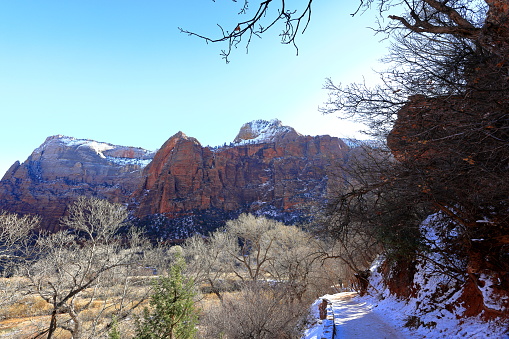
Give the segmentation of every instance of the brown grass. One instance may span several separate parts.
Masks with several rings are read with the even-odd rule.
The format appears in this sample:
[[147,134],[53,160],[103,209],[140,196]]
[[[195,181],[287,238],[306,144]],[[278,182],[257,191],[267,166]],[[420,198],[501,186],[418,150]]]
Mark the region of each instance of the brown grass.
[[7,319],[13,318],[28,317],[44,315],[48,314],[49,310],[51,310],[51,305],[46,302],[45,300],[38,296],[32,295],[23,298],[19,301],[7,306],[0,309],[0,318]]
[[[31,338],[49,325],[52,306],[38,295],[17,296],[15,301],[9,303],[0,308],[0,338],[15,338],[26,339]],[[84,332],[91,328],[94,322],[99,318],[98,328],[101,328],[108,324],[112,316],[119,308],[117,303],[122,296],[123,286],[111,286],[93,290],[89,289],[84,291],[79,297],[74,300],[74,304],[80,312],[79,316],[83,323]],[[150,285],[145,278],[139,277],[139,281],[130,293],[131,301],[125,300],[124,308],[129,309],[145,296]],[[14,291],[20,284],[19,278],[8,279],[0,277],[0,287],[11,287]],[[59,328],[55,334],[54,338],[61,339],[71,339],[71,333]],[[131,322],[121,322],[120,327],[127,333],[132,332],[134,326],[132,322],[135,317],[131,317]],[[65,321],[69,319],[67,315],[59,314],[59,321]],[[139,312],[149,301],[145,301],[139,308]]]

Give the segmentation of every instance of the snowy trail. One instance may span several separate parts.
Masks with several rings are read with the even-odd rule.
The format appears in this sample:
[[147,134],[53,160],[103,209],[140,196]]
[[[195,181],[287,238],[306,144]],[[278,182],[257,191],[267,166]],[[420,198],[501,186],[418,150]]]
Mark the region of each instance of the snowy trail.
[[354,293],[339,293],[339,294],[327,296],[327,299],[332,302],[336,332],[334,339],[354,339],[358,338],[367,339],[403,339],[408,338],[401,333],[368,308],[364,303],[351,299],[358,294]]

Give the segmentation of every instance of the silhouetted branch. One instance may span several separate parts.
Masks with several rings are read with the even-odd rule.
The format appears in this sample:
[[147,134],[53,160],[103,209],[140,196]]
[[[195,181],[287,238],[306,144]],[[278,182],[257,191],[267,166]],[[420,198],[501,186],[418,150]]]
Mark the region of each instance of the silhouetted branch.
[[[280,1],[279,6],[274,5],[275,0],[267,0],[260,3],[255,13],[247,20],[239,22],[233,26],[231,30],[223,28],[223,26],[218,24],[221,31],[221,36],[214,38],[187,30],[179,27],[180,31],[191,36],[195,36],[208,42],[214,43],[223,42],[227,42],[227,48],[221,51],[222,58],[229,63],[229,57],[233,49],[238,47],[244,40],[246,49],[248,51],[253,36],[261,38],[261,36],[275,26],[277,22],[282,22],[284,27],[280,35],[282,44],[293,44],[297,51],[296,37],[299,32],[304,33],[308,27],[311,17],[311,7],[313,0],[308,0],[307,4],[299,15],[297,10],[291,10],[287,8],[285,0]],[[248,14],[248,1],[246,0],[239,14]],[[266,25],[261,25],[265,18],[269,18]],[[271,10],[274,6],[275,10]]]

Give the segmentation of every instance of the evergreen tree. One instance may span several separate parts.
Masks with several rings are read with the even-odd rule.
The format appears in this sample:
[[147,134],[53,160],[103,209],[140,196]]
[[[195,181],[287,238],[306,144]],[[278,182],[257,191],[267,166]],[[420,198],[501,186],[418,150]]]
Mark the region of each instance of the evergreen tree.
[[119,330],[118,327],[118,322],[116,318],[117,317],[114,317],[111,324],[111,329],[108,334],[108,339],[121,339],[121,335]]
[[196,333],[197,315],[193,300],[196,294],[194,287],[194,282],[183,275],[185,264],[184,260],[181,256],[177,256],[176,261],[171,267],[169,276],[161,277],[154,282],[154,293],[151,297],[150,303],[151,309],[145,308],[142,321],[138,320],[136,324],[136,339],[187,339],[194,338]]

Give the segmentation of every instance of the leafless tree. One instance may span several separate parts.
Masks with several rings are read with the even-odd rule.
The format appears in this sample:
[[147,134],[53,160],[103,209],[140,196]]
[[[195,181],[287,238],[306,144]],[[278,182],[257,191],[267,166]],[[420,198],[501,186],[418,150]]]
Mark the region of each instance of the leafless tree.
[[[507,206],[508,193],[509,143],[508,107],[509,82],[507,76],[509,69],[509,8],[505,1],[492,0],[480,1],[445,1],[423,0],[405,3],[406,11],[400,15],[391,15],[392,22],[389,26],[379,29],[394,36],[393,45],[387,58],[389,69],[381,73],[383,83],[372,90],[365,85],[337,86],[330,81],[325,85],[331,92],[331,99],[323,112],[343,112],[369,122],[378,136],[387,137],[388,145],[399,162],[399,171],[394,174],[408,182],[407,191],[419,192],[419,199],[426,201],[461,225],[465,252],[469,248],[483,257],[490,257],[490,268],[498,270],[508,270],[499,252],[506,246],[505,236],[509,232]],[[490,245],[475,244],[470,239],[485,239]],[[480,225],[477,220],[490,220]]]
[[[381,84],[373,88],[363,84],[341,86],[327,80],[326,87],[332,95],[323,110],[326,113],[339,113],[358,118],[370,125],[375,136],[387,139],[387,143],[395,159],[395,164],[386,176],[374,182],[388,192],[398,192],[389,199],[395,205],[410,201],[426,205],[440,217],[437,225],[448,225],[444,235],[454,229],[455,236],[441,236],[440,241],[448,245],[440,247],[442,262],[442,273],[468,275],[474,288],[479,285],[478,278],[481,271],[499,281],[497,287],[502,295],[508,296],[507,256],[508,252],[509,216],[507,202],[509,198],[508,174],[509,162],[509,77],[509,8],[507,1],[493,0],[477,1],[449,0],[404,1],[401,14],[390,16],[390,25],[377,29],[393,38],[392,46],[386,59],[388,69],[380,73]],[[382,1],[381,12],[396,10],[392,1]],[[447,259],[447,253],[461,256],[460,264]],[[427,251],[436,251],[437,247],[421,237],[421,241],[428,247]],[[404,231],[408,225],[402,225],[393,230]],[[425,250],[416,255],[425,255]]]
[[225,296],[223,303],[206,313],[204,317],[204,322],[207,336],[213,338],[225,336],[229,338],[251,338],[256,339],[273,338],[282,339],[301,338],[303,321],[307,314],[308,305],[289,302],[286,290],[275,286],[260,285],[259,283],[253,283],[246,286],[242,291],[237,294]]
[[187,268],[186,272],[191,276],[197,285],[206,284],[210,286],[212,292],[222,301],[224,290],[229,290],[229,274],[233,274],[233,267],[234,263],[232,254],[237,252],[238,248],[237,240],[225,232],[219,231],[213,233],[209,238],[205,238],[199,235],[196,235],[186,240],[183,252],[187,262]]
[[240,45],[245,44],[246,51],[247,50],[253,37],[260,37],[281,23],[282,31],[279,35],[283,44],[291,44],[298,50],[296,42],[296,38],[299,33],[304,33],[311,19],[312,6],[312,0],[308,1],[301,10],[295,9],[296,6],[285,0],[281,1],[266,0],[260,2],[254,12],[250,10],[249,4],[249,0],[244,0],[239,11],[239,15],[246,15],[247,17],[239,22],[228,24],[231,26],[226,28],[218,23],[221,32],[220,36],[214,38],[179,28],[183,33],[198,37],[212,43],[226,42],[228,48],[221,50],[221,55],[227,63],[232,50]]
[[2,212],[0,215],[0,266],[2,279],[0,277],[0,307],[3,307],[16,301],[24,296],[28,292],[24,288],[24,281],[21,279],[10,279],[6,278],[13,274],[18,266],[30,253],[26,252],[34,238],[34,231],[39,227],[40,219],[36,216],[23,216]]
[[226,228],[228,234],[239,240],[240,246],[236,252],[231,253],[236,262],[241,265],[234,267],[234,273],[242,280],[249,280],[256,281],[264,278],[265,269],[268,265],[270,260],[272,259],[271,252],[275,245],[276,235],[273,231],[278,227],[279,223],[276,221],[248,214],[241,214],[238,219],[227,221]]
[[0,264],[4,273],[10,264],[15,262],[18,257],[23,255],[28,243],[33,240],[30,236],[38,227],[40,223],[40,218],[36,216],[20,215],[2,212],[0,214]]
[[[277,225],[279,226],[270,233],[274,234],[274,245],[270,252],[271,259],[268,264],[265,270],[271,279],[284,285],[291,300],[303,301],[304,298],[309,295],[310,286],[315,283],[321,275],[322,271],[319,259],[323,254],[319,251],[323,246],[321,241],[317,239],[311,234],[302,230],[295,226]],[[327,288],[323,293],[329,292]],[[317,297],[313,294],[311,298]],[[333,284],[330,280],[328,284]]]
[[[95,198],[87,198],[81,197],[69,209],[69,215],[62,220],[63,226],[73,230],[64,231],[40,237],[34,246],[38,252],[37,257],[27,263],[21,273],[30,280],[30,288],[52,306],[49,326],[39,332],[37,337],[45,336],[50,339],[55,335],[57,328],[67,330],[75,339],[96,337],[98,333],[98,319],[106,314],[117,314],[121,319],[142,301],[144,296],[136,295],[133,299],[138,301],[130,304],[127,298],[128,292],[135,292],[131,287],[137,279],[129,279],[130,273],[143,259],[144,242],[136,233],[132,232],[127,242],[117,236],[117,232],[122,226],[127,216],[126,207]],[[86,334],[85,332],[83,314],[100,296],[103,301],[103,306]],[[113,288],[119,288],[119,293],[111,297],[111,293]]]
[[[323,255],[324,244],[312,234],[301,229],[296,226],[288,226],[273,220],[248,214],[244,214],[235,220],[228,221],[225,228],[217,231],[208,238],[196,237],[187,240],[184,251],[188,264],[189,273],[199,282],[207,283],[219,299],[223,299],[222,289],[228,289],[228,283],[232,281],[232,275],[243,285],[260,282],[264,284],[278,284],[286,289],[289,300],[299,301],[308,296],[311,289],[316,293],[317,289],[322,289],[324,293],[329,291],[334,282],[321,277],[322,268],[320,259]],[[322,285],[316,283],[323,280]]]

